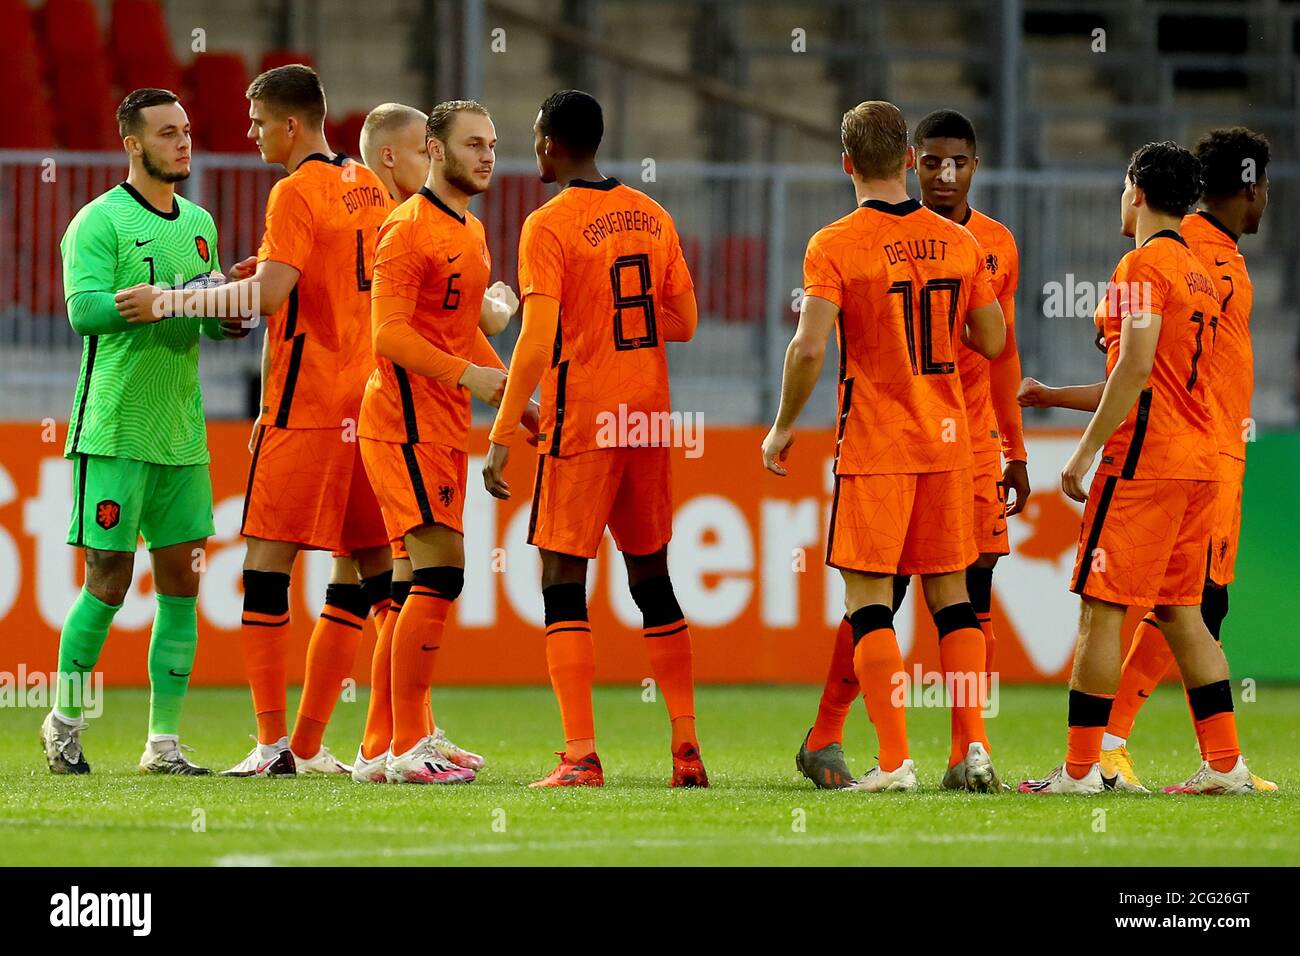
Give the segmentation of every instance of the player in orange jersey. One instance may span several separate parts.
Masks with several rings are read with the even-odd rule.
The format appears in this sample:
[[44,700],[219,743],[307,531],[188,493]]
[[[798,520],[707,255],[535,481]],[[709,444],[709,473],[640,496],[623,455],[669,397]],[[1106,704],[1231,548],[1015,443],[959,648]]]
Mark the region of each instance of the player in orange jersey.
[[[373,109],[367,116],[359,138],[363,158],[384,184],[393,200],[400,203],[412,198],[426,183],[431,168],[426,135],[427,115],[416,108],[388,102]],[[393,573],[390,606],[391,612],[380,627],[371,662],[371,684],[365,732],[351,773],[357,782],[385,782],[387,757],[392,740],[392,703],[391,696],[392,640],[397,620],[412,585],[412,565],[403,540],[393,541]],[[503,329],[519,305],[512,289],[503,282],[496,282],[485,293],[478,326],[489,336]],[[450,763],[476,771],[485,767],[484,757],[455,745],[447,736],[443,727],[433,729],[435,749]]]
[[[1248,326],[1254,290],[1237,243],[1240,235],[1257,233],[1268,199],[1267,167],[1270,146],[1263,136],[1241,127],[1214,130],[1198,143],[1194,152],[1201,162],[1204,183],[1203,208],[1183,218],[1179,231],[1200,263],[1218,282],[1221,310],[1214,337],[1214,355],[1209,385],[1218,445],[1218,490],[1213,514],[1208,569],[1201,604],[1202,616],[1211,635],[1218,641],[1228,606],[1228,584],[1232,582],[1240,523],[1246,433],[1251,429],[1250,402],[1253,385],[1253,353]],[[1102,745],[1101,770],[1107,787],[1146,793],[1126,744],[1138,712],[1175,660],[1154,613],[1147,613],[1135,631]],[[1103,385],[1052,388],[1027,378],[1021,388],[1020,400],[1027,406],[1095,409]],[[1255,789],[1274,792],[1276,784],[1254,775]]]
[[[1127,171],[1121,205],[1122,229],[1137,245],[1117,265],[1098,316],[1107,353],[1107,380],[1091,421],[1061,475],[1064,494],[1086,504],[1072,586],[1082,599],[1078,641],[1070,685],[1066,760],[1044,779],[1021,783],[1022,793],[1094,795],[1106,789],[1099,762],[1102,742],[1120,679],[1121,628],[1128,607],[1152,607],[1182,672],[1204,757],[1201,769],[1182,785],[1166,792],[1218,794],[1255,791],[1239,747],[1226,660],[1202,619],[1200,607],[1218,478],[1217,445],[1209,387],[1221,309],[1217,285],[1178,232],[1183,219],[1201,193],[1201,164],[1190,152],[1170,142],[1148,144],[1134,153]],[[1088,490],[1083,481],[1100,450],[1101,462]]]
[[520,242],[519,269],[525,316],[483,473],[487,490],[500,499],[511,494],[502,476],[521,411],[540,379],[543,407],[529,541],[541,550],[548,669],[559,702],[566,743],[556,769],[532,786],[601,786],[604,774],[596,751],[591,696],[594,659],[585,588],[587,561],[594,557],[607,526],[624,556],[632,596],[641,611],[653,676],[665,699],[672,727],[673,786],[708,786],[695,729],[692,653],[689,630],[668,575],[667,547],[671,534],[672,504],[669,449],[653,436],[649,446],[633,444],[602,422],[648,420],[668,413],[670,398],[665,342],[690,340],[697,322],[693,287],[671,216],[651,198],[598,172],[596,154],[603,132],[602,108],[589,94],[571,90],[554,94],[543,103],[534,127],[535,150],[542,181],[564,183],[563,191],[526,219]]
[[413,565],[412,585],[392,633],[390,683],[392,740],[387,755],[373,754],[373,772],[353,775],[362,780],[377,777],[380,758],[389,782],[437,784],[472,782],[475,770],[452,763],[439,749],[427,702],[446,619],[464,584],[463,514],[471,395],[489,404],[498,405],[505,383],[504,367],[479,328],[483,296],[488,287],[491,264],[482,225],[469,211],[469,200],[489,187],[495,162],[496,132],[486,109],[474,101],[448,101],[430,111],[425,134],[432,165],[425,185],[396,209],[384,224],[376,253],[371,306],[374,350],[378,366],[367,382],[361,417],[362,453],[382,509],[389,539],[403,542]]
[[827,564],[842,571],[854,671],[880,742],[879,763],[851,787],[868,792],[916,790],[917,778],[908,748],[902,692],[906,678],[893,624],[894,576],[918,574],[939,633],[942,666],[953,697],[953,752],[943,786],[983,791],[1000,788],[989,754],[983,719],[984,637],[966,591],[965,572],[978,555],[972,522],[971,440],[957,367],[959,338],[986,358],[997,357],[1005,344],[1005,326],[980,247],[967,230],[907,197],[906,174],[916,163],[902,113],[891,103],[869,100],[846,112],[842,120],[843,170],[851,178],[859,208],[813,235],[804,259],[804,296],[798,329],[787,351],[780,409],[762,447],[764,467],[782,477],[794,437],[794,424],[817,383],[831,329],[838,328],[840,386],[834,497],[828,535]]
[[[266,162],[283,165],[289,174],[273,186],[267,205],[265,233],[255,262],[247,259],[231,271],[237,281],[187,296],[207,296],[224,315],[235,315],[250,298],[267,322],[263,364],[261,412],[255,430],[241,532],[246,540],[241,636],[257,720],[257,745],[227,776],[291,775],[296,772],[349,773],[321,742],[343,679],[351,672],[366,615],[387,596],[391,557],[378,506],[362,468],[356,433],[362,391],[373,362],[368,337],[370,270],[377,233],[392,203],[374,173],[330,148],[324,135],[325,97],[317,73],[303,65],[289,65],[261,73],[248,88],[250,132]],[[306,681],[291,742],[287,727],[285,642],[288,638],[290,573],[299,550],[318,549],[351,554],[356,566],[331,582],[308,649]]]
[[[985,672],[994,673],[995,638],[991,618],[991,588],[993,569],[999,557],[1010,552],[1005,519],[1022,511],[1029,494],[1023,427],[1015,393],[1022,377],[1014,335],[1014,295],[1018,284],[1019,262],[1015,239],[1005,226],[970,207],[967,197],[978,161],[974,127],[964,115],[952,110],[936,110],[922,119],[912,133],[923,206],[967,228],[979,243],[1006,323],[1006,346],[992,362],[965,344],[958,346],[957,367],[963,390],[973,455],[974,527],[979,556],[966,572],[967,590],[985,639]],[[820,788],[846,788],[852,780],[841,746],[843,723],[859,689],[853,673],[852,630],[846,617],[840,624],[816,720],[796,755],[796,766]],[[896,613],[906,593],[910,578],[899,576],[895,582],[893,608]],[[1015,494],[1009,505],[1007,491]]]

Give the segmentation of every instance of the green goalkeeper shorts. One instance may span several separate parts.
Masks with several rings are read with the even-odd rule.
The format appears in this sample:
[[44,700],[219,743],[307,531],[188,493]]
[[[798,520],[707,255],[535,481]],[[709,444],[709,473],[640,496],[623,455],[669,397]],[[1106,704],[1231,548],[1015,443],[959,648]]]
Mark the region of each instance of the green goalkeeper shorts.
[[73,505],[68,536],[68,544],[107,551],[134,552],[141,535],[150,550],[207,538],[214,533],[212,488],[208,464],[167,465],[123,458],[81,454],[73,454]]

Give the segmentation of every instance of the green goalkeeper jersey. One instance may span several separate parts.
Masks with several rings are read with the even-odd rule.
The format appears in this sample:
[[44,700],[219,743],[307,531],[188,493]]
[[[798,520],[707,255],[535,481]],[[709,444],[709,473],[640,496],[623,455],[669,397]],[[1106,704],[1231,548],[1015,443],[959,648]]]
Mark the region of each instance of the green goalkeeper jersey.
[[[119,457],[167,465],[205,464],[209,459],[198,367],[198,348],[201,331],[220,337],[216,320],[179,316],[110,333],[86,335],[64,457],[83,454]],[[109,294],[143,282],[176,289],[219,269],[216,227],[208,211],[177,195],[169,215],[155,209],[125,181],[89,202],[72,220],[61,242],[65,296],[70,305],[79,293]]]

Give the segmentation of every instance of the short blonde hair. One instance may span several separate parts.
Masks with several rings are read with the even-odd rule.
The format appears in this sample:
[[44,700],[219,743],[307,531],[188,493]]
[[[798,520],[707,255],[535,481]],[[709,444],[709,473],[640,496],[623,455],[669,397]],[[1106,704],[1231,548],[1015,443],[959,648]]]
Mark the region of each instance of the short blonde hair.
[[887,179],[900,173],[904,165],[908,145],[906,123],[902,113],[894,104],[884,101],[864,101],[843,114],[841,126],[841,135],[844,152],[848,155],[856,174],[865,180]]
[[428,117],[418,109],[398,103],[384,103],[372,109],[365,119],[360,135],[360,150],[366,167],[375,168],[379,160],[378,151],[392,134],[407,125],[418,123],[423,129]]

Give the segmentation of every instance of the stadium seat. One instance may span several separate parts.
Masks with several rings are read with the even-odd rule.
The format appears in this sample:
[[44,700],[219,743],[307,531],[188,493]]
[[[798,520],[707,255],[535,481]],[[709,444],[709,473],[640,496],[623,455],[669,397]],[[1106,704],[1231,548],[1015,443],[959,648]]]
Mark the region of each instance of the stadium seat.
[[55,133],[61,145],[68,148],[89,150],[114,148],[119,142],[113,117],[116,104],[113,97],[109,67],[93,3],[89,0],[48,0],[40,12],[41,38],[53,101]]
[[706,310],[727,321],[757,321],[764,315],[766,290],[766,240],[760,235],[733,234],[720,237],[713,244],[711,269],[713,280]]
[[329,143],[334,150],[360,160],[360,152],[359,141],[362,128],[367,114],[363,113],[354,113],[346,116],[335,127],[329,139]]
[[264,72],[277,67],[295,64],[303,64],[309,66],[314,66],[311,56],[305,52],[282,49],[267,50],[262,57],[260,67],[260,72]]
[[116,82],[123,92],[143,87],[161,87],[181,94],[182,72],[173,50],[163,11],[158,0],[115,0],[110,21],[110,46]]
[[192,117],[202,117],[202,122],[194,122],[194,136],[198,147],[211,152],[247,153],[251,145],[246,135],[249,125],[245,95],[249,80],[243,57],[236,53],[207,52],[197,55],[190,71],[190,85],[193,91]]
[[56,145],[49,106],[49,95],[44,79],[44,69],[30,12],[23,0],[0,0],[0,36],[6,37],[6,55],[0,59],[0,86],[9,93],[8,120],[0,126],[0,148],[24,148],[49,149]]

